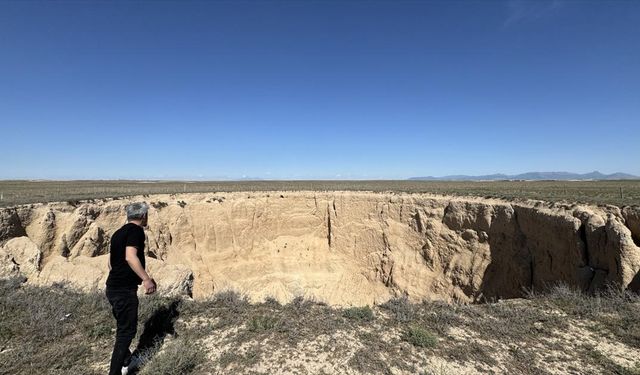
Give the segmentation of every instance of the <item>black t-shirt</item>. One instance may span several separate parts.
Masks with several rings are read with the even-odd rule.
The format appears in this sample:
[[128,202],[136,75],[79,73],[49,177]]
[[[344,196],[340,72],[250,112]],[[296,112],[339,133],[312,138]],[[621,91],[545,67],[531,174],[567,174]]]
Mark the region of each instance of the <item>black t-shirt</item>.
[[144,249],[145,236],[143,228],[133,223],[127,223],[115,232],[111,238],[110,251],[110,259],[111,267],[106,283],[107,287],[118,288],[135,288],[143,282],[135,272],[131,269],[126,260],[126,246],[132,246],[137,248],[137,255],[144,269],[145,266]]

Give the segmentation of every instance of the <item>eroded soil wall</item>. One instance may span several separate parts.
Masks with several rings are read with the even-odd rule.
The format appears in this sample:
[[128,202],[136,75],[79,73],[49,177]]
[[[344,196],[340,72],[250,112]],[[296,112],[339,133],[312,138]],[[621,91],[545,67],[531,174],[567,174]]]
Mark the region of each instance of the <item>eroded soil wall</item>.
[[67,281],[81,288],[102,288],[107,275],[107,257],[110,235],[125,222],[124,208],[129,202],[143,200],[151,204],[146,248],[149,268],[166,293],[190,293],[196,298],[204,298],[222,290],[235,289],[257,301],[270,296],[285,302],[299,295],[339,305],[361,305],[384,301],[394,296],[407,295],[411,298],[474,301],[495,297],[506,298],[521,296],[525,288],[541,289],[560,280],[587,290],[598,289],[609,283],[636,290],[640,289],[640,209],[575,205],[551,205],[541,202],[511,203],[506,201],[413,194],[346,192],[239,192],[235,193],[164,195],[92,202],[35,204],[0,209],[0,275],[24,274],[31,283],[44,284]]

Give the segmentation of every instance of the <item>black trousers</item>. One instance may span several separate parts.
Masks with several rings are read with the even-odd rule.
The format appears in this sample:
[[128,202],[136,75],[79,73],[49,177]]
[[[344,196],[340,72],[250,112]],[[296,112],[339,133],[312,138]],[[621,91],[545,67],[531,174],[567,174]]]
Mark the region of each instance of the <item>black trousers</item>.
[[137,329],[138,311],[138,305],[137,288],[133,289],[129,288],[117,288],[107,287],[106,291],[106,295],[112,307],[112,312],[117,324],[115,342],[111,359],[109,375],[120,375],[123,365],[129,362],[131,354],[129,347],[136,334]]

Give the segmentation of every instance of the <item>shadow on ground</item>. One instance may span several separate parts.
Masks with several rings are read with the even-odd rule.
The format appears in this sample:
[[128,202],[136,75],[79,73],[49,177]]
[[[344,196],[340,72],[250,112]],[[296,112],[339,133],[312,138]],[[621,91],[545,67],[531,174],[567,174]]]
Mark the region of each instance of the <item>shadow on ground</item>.
[[[179,308],[182,301],[176,300],[167,305],[159,307],[144,324],[144,327],[137,346],[132,355],[132,357],[142,358],[145,363],[149,361],[161,348],[167,335],[171,335],[176,336],[175,327],[175,323],[179,316]],[[137,374],[141,369],[135,369],[127,374]]]

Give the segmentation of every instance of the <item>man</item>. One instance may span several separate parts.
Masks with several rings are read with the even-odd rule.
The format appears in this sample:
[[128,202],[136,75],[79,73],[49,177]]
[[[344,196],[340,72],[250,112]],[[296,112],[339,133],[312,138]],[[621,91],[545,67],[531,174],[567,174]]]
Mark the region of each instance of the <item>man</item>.
[[136,334],[138,313],[138,303],[137,290],[139,285],[143,284],[146,294],[155,293],[157,285],[145,270],[145,259],[144,255],[145,237],[143,227],[146,227],[148,219],[148,207],[146,203],[132,203],[126,207],[127,223],[115,232],[111,238],[109,264],[109,273],[106,283],[106,295],[112,307],[112,312],[116,320],[117,326],[115,342],[110,364],[109,375],[127,374],[128,370],[124,365],[130,361],[131,353],[128,348]]

